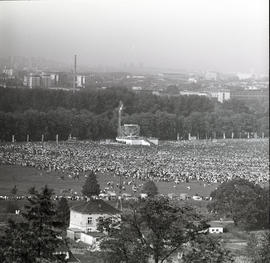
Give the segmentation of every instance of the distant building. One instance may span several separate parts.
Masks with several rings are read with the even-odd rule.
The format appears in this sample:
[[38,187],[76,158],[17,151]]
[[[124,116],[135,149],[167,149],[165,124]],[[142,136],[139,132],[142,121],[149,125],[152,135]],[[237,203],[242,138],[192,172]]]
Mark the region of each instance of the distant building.
[[9,69],[5,67],[5,69],[3,71],[4,74],[7,75],[8,78],[14,78],[13,73],[14,75],[14,73],[13,69],[10,69],[9,67]]
[[209,96],[207,92],[192,91],[191,91],[183,90],[185,91],[180,91],[180,95],[192,96],[193,95],[200,96],[204,96],[208,97]]
[[41,76],[40,74],[41,82],[41,87],[44,88],[49,88],[51,85],[51,78],[50,74],[49,74],[42,72]]
[[240,81],[241,80],[246,80],[250,79],[255,78],[255,75],[252,73],[238,73],[236,74]]
[[85,88],[85,84],[86,82],[85,78],[86,79],[84,75],[76,75],[76,87],[79,88]]
[[58,86],[59,82],[59,74],[53,73],[51,73],[50,76],[51,81],[51,85],[52,87],[57,86]]
[[24,86],[28,86],[30,88],[44,88],[57,87],[59,84],[59,74],[53,73],[47,73],[43,72],[41,73],[31,73],[28,75],[24,75],[23,80],[23,84]]
[[224,101],[230,100],[230,91],[213,91],[209,92],[211,97],[214,98],[215,98],[221,103],[226,102]]
[[192,77],[191,76],[188,80],[189,83],[197,83],[197,79]]
[[192,96],[193,95],[199,96],[203,96],[211,98],[216,98],[219,102],[223,103],[225,101],[230,100],[231,96],[230,95],[230,91],[190,91],[184,90],[186,91],[180,91],[180,95]]
[[30,74],[28,80],[28,82],[27,83],[30,88],[37,88],[41,87],[41,79],[40,75],[35,74],[31,73]]

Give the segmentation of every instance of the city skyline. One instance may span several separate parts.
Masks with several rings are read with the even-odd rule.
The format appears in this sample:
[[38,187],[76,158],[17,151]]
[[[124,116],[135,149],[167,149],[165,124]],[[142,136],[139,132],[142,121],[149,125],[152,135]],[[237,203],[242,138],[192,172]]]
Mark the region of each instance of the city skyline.
[[74,54],[78,54],[80,65],[92,67],[121,67],[133,65],[144,68],[170,68],[190,70],[210,70],[222,72],[243,72],[268,73],[268,2],[251,0],[223,1],[218,3],[212,0],[196,1],[146,1],[113,1],[64,1],[21,1],[17,2],[9,1],[0,3],[0,35],[2,40],[0,44],[0,57],[9,56],[43,57],[67,63],[72,64]]

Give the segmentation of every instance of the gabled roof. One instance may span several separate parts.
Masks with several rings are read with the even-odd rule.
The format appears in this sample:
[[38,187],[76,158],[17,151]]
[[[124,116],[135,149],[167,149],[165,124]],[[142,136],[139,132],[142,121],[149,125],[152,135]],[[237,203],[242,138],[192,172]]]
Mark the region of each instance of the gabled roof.
[[71,210],[84,214],[120,214],[121,212],[110,205],[104,201],[100,199],[93,199],[86,202],[81,203],[71,208]]

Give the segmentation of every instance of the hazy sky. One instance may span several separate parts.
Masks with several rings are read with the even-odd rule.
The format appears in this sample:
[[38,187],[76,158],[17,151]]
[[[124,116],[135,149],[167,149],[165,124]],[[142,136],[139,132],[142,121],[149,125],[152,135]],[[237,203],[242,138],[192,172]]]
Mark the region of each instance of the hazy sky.
[[45,1],[14,1],[0,2],[0,56],[18,55],[27,56],[38,56],[68,62],[72,62],[73,54],[77,54],[79,62],[90,66],[103,65],[117,66],[132,63],[136,65],[141,63],[146,67],[166,67],[184,69],[248,72],[253,69],[257,73],[268,72],[268,27],[268,0],[143,0],[101,0],[79,1],[50,0]]

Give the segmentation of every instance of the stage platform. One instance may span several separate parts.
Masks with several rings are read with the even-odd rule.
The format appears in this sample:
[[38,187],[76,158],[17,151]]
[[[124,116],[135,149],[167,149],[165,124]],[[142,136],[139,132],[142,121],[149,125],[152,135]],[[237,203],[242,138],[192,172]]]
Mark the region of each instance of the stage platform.
[[143,145],[145,146],[158,145],[158,140],[157,138],[153,138],[135,137],[117,137],[116,140],[118,142],[123,143],[127,145]]

